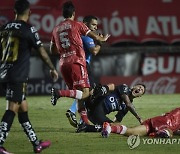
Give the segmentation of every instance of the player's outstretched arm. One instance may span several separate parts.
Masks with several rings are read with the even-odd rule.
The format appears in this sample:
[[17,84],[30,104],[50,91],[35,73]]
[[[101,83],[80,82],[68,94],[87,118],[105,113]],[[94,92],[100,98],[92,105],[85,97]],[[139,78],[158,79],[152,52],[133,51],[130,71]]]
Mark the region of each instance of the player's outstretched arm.
[[107,34],[106,35],[102,37],[103,36],[97,35],[95,32],[91,31],[87,34],[87,35],[97,41],[104,42],[106,42],[110,36],[111,35]]
[[126,94],[123,94],[122,97],[129,111],[137,118],[140,123],[140,125],[143,121],[140,117],[136,110],[134,106],[131,102],[129,98]]

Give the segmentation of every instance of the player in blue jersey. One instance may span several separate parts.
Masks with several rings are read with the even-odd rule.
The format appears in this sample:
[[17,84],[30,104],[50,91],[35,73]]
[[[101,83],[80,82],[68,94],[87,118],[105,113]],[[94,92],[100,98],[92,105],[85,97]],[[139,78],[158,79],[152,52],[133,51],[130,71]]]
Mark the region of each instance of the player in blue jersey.
[[[86,65],[88,72],[89,79],[91,87],[92,89],[94,86],[94,82],[91,71],[90,65],[92,57],[92,56],[97,54],[98,53],[99,53],[101,46],[101,42],[94,42],[94,40],[88,36],[82,36],[83,46],[85,52],[86,58]],[[75,114],[77,110],[76,104],[76,100],[75,99],[72,105],[68,111],[67,109],[66,115],[70,123],[73,127],[77,127],[77,123],[78,125],[76,118],[76,114]],[[89,15],[84,17],[83,22],[88,26],[91,31],[96,31],[97,29],[98,24],[98,20],[95,16]]]
[[[85,131],[86,132],[97,132],[102,130],[102,126],[104,122],[112,123],[117,122],[121,122],[124,117],[127,113],[129,111],[135,116],[140,123],[142,123],[143,122],[141,118],[136,111],[134,106],[132,103],[134,98],[136,98],[142,96],[145,92],[145,86],[142,84],[138,84],[130,88],[125,84],[120,85],[116,87],[115,87],[113,83],[112,85],[108,85],[110,91],[107,95],[101,96],[97,96],[92,102],[91,97],[86,103],[86,104],[88,111],[88,116],[89,120],[95,125],[90,125],[84,124],[84,123],[78,126],[77,132]],[[107,116],[110,113],[115,111],[117,111],[117,113],[114,120],[109,119]],[[95,91],[96,96],[99,90],[96,91],[96,87]]]

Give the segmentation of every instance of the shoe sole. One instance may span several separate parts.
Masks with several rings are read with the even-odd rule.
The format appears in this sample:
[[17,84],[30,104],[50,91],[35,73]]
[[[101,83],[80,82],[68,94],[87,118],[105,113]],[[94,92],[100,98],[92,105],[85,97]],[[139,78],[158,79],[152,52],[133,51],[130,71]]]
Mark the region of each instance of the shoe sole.
[[77,123],[74,122],[71,117],[70,113],[66,113],[66,117],[68,118],[69,122],[73,127],[77,128]]

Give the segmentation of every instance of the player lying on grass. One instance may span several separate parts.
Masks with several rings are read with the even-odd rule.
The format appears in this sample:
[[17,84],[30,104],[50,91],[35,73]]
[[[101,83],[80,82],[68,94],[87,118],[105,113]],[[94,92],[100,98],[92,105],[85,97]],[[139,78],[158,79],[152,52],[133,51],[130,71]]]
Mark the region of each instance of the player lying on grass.
[[131,128],[127,128],[126,126],[122,125],[116,125],[110,124],[107,122],[106,121],[103,125],[103,129],[101,133],[103,137],[107,137],[111,134],[109,133],[114,133],[123,135],[128,136],[132,135],[149,136],[167,138],[171,137],[174,135],[180,135],[180,108],[177,108],[161,116],[157,116],[146,120],[141,125]]
[[[142,96],[145,92],[145,86],[142,84],[138,84],[130,88],[125,84],[120,85],[115,87],[115,85],[114,84],[108,85],[110,92],[109,93],[101,97],[102,89],[104,89],[100,86],[95,88],[93,96],[87,101],[86,102],[88,117],[88,119],[95,125],[88,125],[84,123],[80,124],[77,129],[77,132],[85,131],[86,132],[97,132],[102,130],[102,126],[104,122],[114,123],[115,122],[121,122],[123,118],[127,113],[129,111],[135,116],[141,124],[142,120],[136,111],[134,106],[132,103],[134,98],[136,98]],[[108,114],[115,111],[118,111],[113,121],[107,117]]]

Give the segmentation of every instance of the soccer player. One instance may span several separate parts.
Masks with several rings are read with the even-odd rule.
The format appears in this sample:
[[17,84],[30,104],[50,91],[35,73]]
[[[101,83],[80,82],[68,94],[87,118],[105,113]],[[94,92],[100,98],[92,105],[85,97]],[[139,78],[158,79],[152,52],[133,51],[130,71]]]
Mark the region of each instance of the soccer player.
[[[113,123],[117,123],[121,122],[124,117],[127,113],[129,111],[135,116],[140,123],[142,123],[142,119],[141,118],[136,111],[135,108],[132,103],[134,98],[136,98],[142,96],[145,92],[145,85],[141,84],[134,85],[131,89],[125,84],[120,85],[116,87],[112,84],[108,86],[110,91],[107,95],[98,97],[92,102],[90,99],[90,102],[86,101],[86,104],[88,112],[88,116],[89,120],[95,125],[91,125],[83,124],[78,126],[77,131],[78,132],[84,131],[87,132],[96,132],[102,130],[102,126],[104,122]],[[116,115],[114,120],[109,119],[107,116],[110,113],[115,111],[118,111]],[[96,87],[94,90],[97,92],[94,93],[98,93],[96,90]]]
[[[83,46],[85,52],[86,58],[86,65],[91,88],[93,88],[95,84],[94,81],[91,70],[90,65],[92,57],[92,55],[97,55],[99,52],[101,48],[101,42],[97,42],[95,43],[93,39],[88,36],[82,36]],[[78,125],[76,118],[76,114],[75,114],[77,109],[77,105],[76,105],[77,100],[74,100],[73,104],[72,105],[68,111],[67,109],[66,115],[70,123],[73,127],[77,127],[77,123]],[[90,15],[84,17],[83,22],[91,31],[97,31],[98,21],[97,17]]]
[[180,135],[180,108],[176,108],[168,113],[165,113],[165,114],[161,116],[157,116],[146,120],[141,125],[131,128],[127,128],[126,126],[122,125],[112,125],[107,122],[106,121],[103,125],[102,136],[104,137],[108,137],[110,133],[115,133],[127,136],[134,135],[147,136],[160,137],[164,138],[168,138],[173,136],[173,134]]
[[44,48],[40,39],[37,31],[34,27],[27,23],[30,13],[30,3],[26,0],[16,0],[14,6],[15,16],[15,20],[11,21],[4,25],[0,29],[0,42],[1,40],[0,49],[0,84],[3,84],[6,88],[6,93],[7,107],[5,112],[0,123],[0,153],[6,154],[10,153],[3,147],[3,145],[7,137],[13,122],[16,113],[18,115],[18,119],[23,129],[33,146],[34,153],[40,153],[44,149],[50,146],[51,142],[49,141],[40,141],[37,137],[28,116],[28,105],[26,99],[26,87],[28,75],[29,72],[31,48],[35,48],[39,52],[41,57],[48,66],[49,66],[51,75],[52,75],[54,81],[58,79],[58,74],[53,65],[47,53]]
[[95,40],[104,42],[105,41],[109,38],[108,34],[102,37],[96,34],[87,27],[84,23],[75,21],[74,19],[75,17],[75,8],[72,2],[68,1],[63,4],[62,13],[65,20],[58,25],[53,29],[53,31],[50,48],[51,53],[54,53],[59,52],[60,56],[60,70],[62,74],[63,78],[67,85],[69,89],[70,90],[59,90],[54,88],[53,87],[51,92],[52,94],[51,101],[52,105],[56,105],[57,99],[61,97],[69,97],[73,98],[78,99],[78,111],[80,114],[81,118],[84,122],[88,123],[87,113],[86,112],[84,106],[84,99],[88,98],[89,96],[89,89],[90,87],[89,80],[86,67],[86,61],[85,54],[81,37],[82,36],[88,35],[89,36]]

